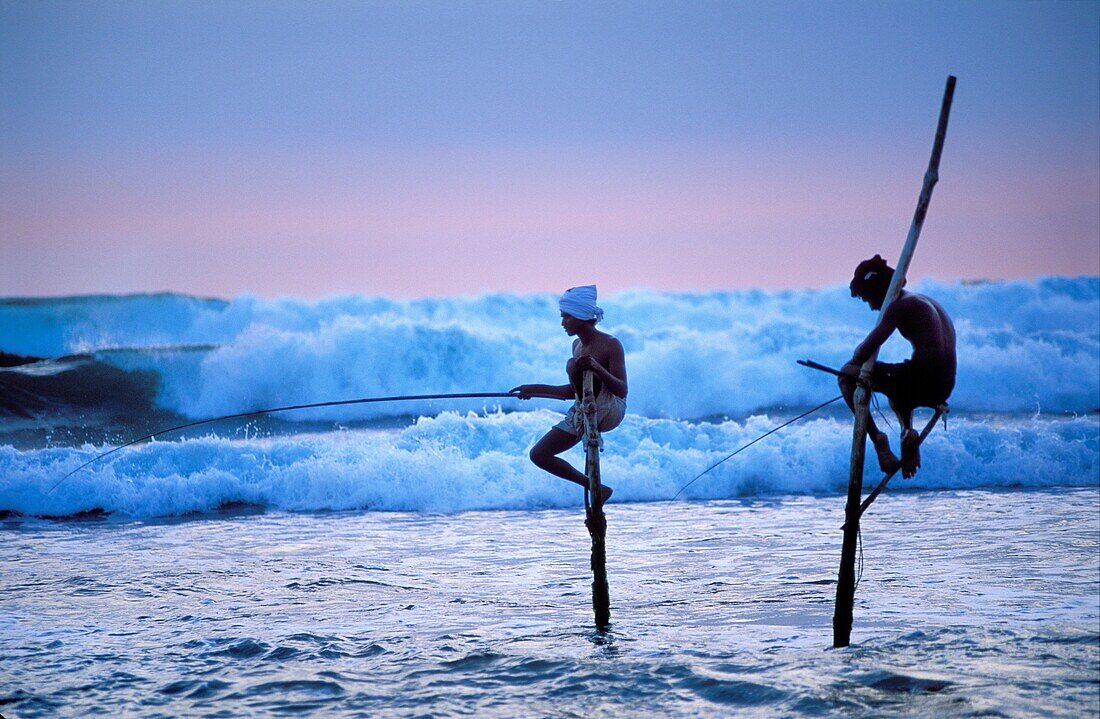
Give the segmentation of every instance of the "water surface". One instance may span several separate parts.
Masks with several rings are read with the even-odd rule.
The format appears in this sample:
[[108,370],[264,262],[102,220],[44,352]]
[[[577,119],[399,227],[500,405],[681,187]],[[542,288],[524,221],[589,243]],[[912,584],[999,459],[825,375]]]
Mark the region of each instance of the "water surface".
[[590,716],[1082,717],[1100,712],[1100,490],[889,492],[870,510],[863,525],[864,570],[857,594],[852,648],[829,650],[843,498],[795,496],[697,502],[609,505],[608,551],[613,627],[605,636],[592,630],[587,538],[579,509],[457,513],[225,513],[178,520],[4,520],[0,558],[0,712],[9,717],[113,715],[223,717]]

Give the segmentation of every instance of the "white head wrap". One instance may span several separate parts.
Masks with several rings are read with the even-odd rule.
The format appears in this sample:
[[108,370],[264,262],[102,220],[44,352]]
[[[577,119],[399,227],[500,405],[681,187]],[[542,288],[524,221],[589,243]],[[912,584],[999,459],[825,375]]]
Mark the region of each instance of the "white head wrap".
[[603,317],[603,310],[596,305],[597,293],[596,285],[588,285],[568,289],[559,300],[559,307],[560,311],[582,320],[592,320],[601,321]]

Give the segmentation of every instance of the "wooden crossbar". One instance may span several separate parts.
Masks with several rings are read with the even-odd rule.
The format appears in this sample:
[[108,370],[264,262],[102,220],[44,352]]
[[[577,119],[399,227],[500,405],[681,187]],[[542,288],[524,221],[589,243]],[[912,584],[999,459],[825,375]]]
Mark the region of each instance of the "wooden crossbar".
[[[857,519],[861,517],[868,508],[885,488],[890,480],[899,472],[906,462],[912,459],[913,452],[907,455],[903,452],[897,468],[886,474],[883,478],[861,504],[858,512]],[[937,422],[949,411],[949,407],[944,403],[935,407],[933,416],[920,433],[916,447],[917,451],[931,432]]]

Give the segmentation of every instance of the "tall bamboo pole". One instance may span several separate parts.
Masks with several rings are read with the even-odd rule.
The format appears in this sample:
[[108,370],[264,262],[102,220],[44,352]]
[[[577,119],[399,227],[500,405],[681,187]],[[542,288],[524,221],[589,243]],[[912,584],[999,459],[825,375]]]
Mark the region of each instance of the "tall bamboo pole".
[[596,402],[593,387],[593,371],[585,371],[583,377],[583,387],[581,403],[586,433],[586,474],[589,480],[589,500],[586,504],[586,524],[592,539],[591,558],[590,562],[593,573],[592,600],[596,626],[599,631],[606,631],[610,624],[609,591],[606,569],[606,520],[603,510],[603,500],[599,461],[600,443]]
[[[865,449],[869,411],[870,392],[866,388],[877,359],[877,351],[861,366],[860,381],[854,395],[854,425],[841,560],[839,569],[833,622],[834,636],[833,647],[849,646],[853,617],[855,582],[855,558],[858,539]],[[931,157],[910,229],[878,318],[880,322],[888,307],[899,294],[917,244],[934,187],[938,180],[938,172],[956,80],[955,76],[948,76]]]

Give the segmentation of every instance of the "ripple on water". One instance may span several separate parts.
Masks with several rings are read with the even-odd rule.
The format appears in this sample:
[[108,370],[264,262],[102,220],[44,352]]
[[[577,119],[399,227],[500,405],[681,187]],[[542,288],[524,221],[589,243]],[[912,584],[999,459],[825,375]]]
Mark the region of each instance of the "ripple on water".
[[441,669],[446,672],[459,672],[478,671],[497,664],[504,660],[505,656],[501,654],[489,651],[483,652],[473,652],[459,659],[446,661],[440,664]]
[[201,680],[195,679],[193,680],[181,680],[173,682],[159,689],[160,693],[169,696],[183,696],[189,699],[201,699],[210,698],[229,688],[231,684],[227,682],[215,679]]
[[268,681],[256,684],[222,698],[226,702],[243,702],[254,707],[265,706],[277,714],[302,715],[315,710],[320,710],[333,702],[341,700],[346,696],[345,688],[335,681],[315,679],[292,679],[288,680]]
[[[381,645],[374,643],[370,643],[365,646],[354,653],[355,658],[368,658],[388,653],[390,650]],[[335,647],[326,647],[321,651],[338,652]],[[347,655],[343,652],[338,653],[342,655]]]
[[326,577],[317,580],[305,582],[294,581],[285,585],[287,589],[310,592],[316,592],[339,586],[365,587],[378,587],[388,589],[396,589],[406,591],[422,591],[419,587],[400,585],[374,580],[355,578],[338,578]]
[[324,635],[318,635],[305,632],[289,635],[286,639],[288,641],[312,643],[322,645],[337,641],[337,637]]
[[261,683],[250,687],[239,693],[240,696],[251,697],[277,695],[291,701],[295,699],[313,699],[336,698],[344,695],[346,690],[336,681],[310,680],[282,680]]
[[17,707],[20,714],[26,716],[49,715],[54,711],[61,709],[63,704],[18,688],[13,693],[0,695],[0,706],[13,705]]
[[938,693],[951,686],[952,682],[940,679],[919,677],[886,671],[876,671],[863,676],[858,679],[862,684],[878,690],[896,693]]
[[709,672],[689,671],[689,675],[679,682],[681,687],[692,692],[701,698],[716,704],[747,707],[767,705],[781,705],[793,697],[790,693],[781,689],[764,684],[736,678],[716,676]]
[[266,661],[285,661],[299,657],[304,654],[301,650],[286,646],[278,646],[269,652],[262,658]]
[[255,657],[266,653],[270,650],[270,646],[264,642],[249,638],[238,639],[234,638],[214,639],[215,645],[221,647],[213,651],[206,652],[206,656],[228,656],[238,659],[246,659]]

